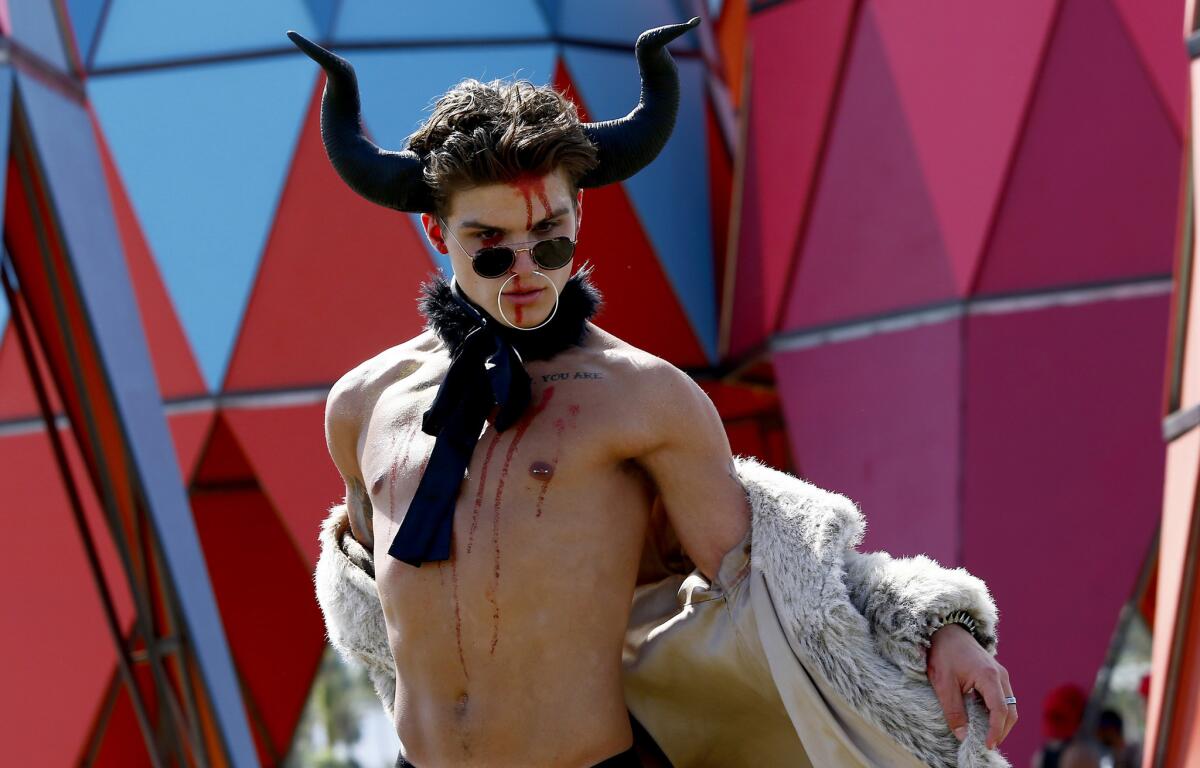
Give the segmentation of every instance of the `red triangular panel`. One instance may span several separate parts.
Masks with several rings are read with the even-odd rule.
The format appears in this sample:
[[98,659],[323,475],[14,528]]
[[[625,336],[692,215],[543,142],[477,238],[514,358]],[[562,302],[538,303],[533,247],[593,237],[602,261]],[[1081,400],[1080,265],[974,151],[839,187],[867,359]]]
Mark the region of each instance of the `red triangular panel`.
[[[728,309],[724,307],[725,295],[726,260],[729,256],[728,240],[732,190],[732,160],[726,148],[712,103],[707,101],[705,108],[710,192],[710,204],[714,259],[714,271],[716,294],[718,298],[718,318],[724,318]],[[718,350],[718,354],[723,354],[725,350]]]
[[421,332],[424,324],[415,307],[420,285],[436,269],[408,216],[368,202],[353,192],[333,170],[320,136],[320,105],[324,79],[319,77],[233,355],[225,384],[227,391],[331,383],[360,362]]
[[[583,220],[587,235],[580,238],[575,263],[577,267],[589,262],[595,266],[594,283],[609,299],[595,319],[599,326],[632,344],[680,366],[706,366],[707,359],[641,225],[624,189],[618,184],[611,184],[585,192]],[[589,119],[561,59],[557,64],[554,85],[575,101],[585,122]]]
[[980,7],[954,0],[943,0],[915,7],[901,3],[873,3],[872,8],[930,194],[954,274],[957,295],[964,295],[977,265],[1010,162],[1016,148],[1028,100],[1031,96],[1057,7],[1057,0],[1010,0],[989,10],[986,23],[980,23]]
[[197,494],[192,501],[198,532],[232,655],[254,718],[264,726],[265,734],[256,728],[254,732],[262,765],[278,765],[287,753],[325,645],[324,624],[312,590],[311,569],[297,560],[287,533],[279,523],[266,497],[256,489]]
[[210,410],[203,410],[170,414],[168,420],[182,476],[186,485],[195,470],[202,449],[212,427],[214,413]]
[[[118,676],[109,684],[116,687],[116,700],[106,718],[97,724],[103,731],[95,761],[92,765],[96,768],[151,768],[152,763],[146,750],[146,742],[138,723],[128,690]],[[150,668],[146,664],[135,665],[134,675],[138,682],[139,689],[143,691],[151,719],[157,721],[158,710]]]
[[327,452],[324,431],[324,403],[303,406],[262,409],[229,409],[224,414],[265,492],[272,502],[297,549],[309,567],[315,566],[318,554],[318,531],[329,507],[344,497],[344,484]]
[[235,486],[241,487],[256,483],[255,472],[229,425],[226,412],[218,413],[201,451],[202,457],[196,467],[192,485],[194,490],[204,491]]
[[998,293],[1171,273],[1177,226],[1181,145],[1117,15],[1108,3],[1085,0],[1064,0],[988,251],[980,270],[975,293]]
[[[0,696],[0,737],[3,741],[5,765],[76,765],[107,686],[115,658],[114,642],[107,630],[100,598],[52,449],[44,430],[0,438],[0,498],[5,499],[5,535],[12,544],[0,560],[0,577],[6,585],[4,610],[0,614],[0,676],[9,695]],[[114,547],[105,532],[98,504],[86,483],[80,485],[84,510],[105,576],[111,587],[119,622],[131,616],[131,604]],[[82,468],[77,452],[71,447],[69,435],[59,431],[68,442],[68,460],[77,482]]]
[[806,230],[800,244],[781,328],[794,329],[817,326],[950,298],[957,294],[939,227],[891,71],[883,51],[876,17],[869,4],[861,12],[825,154],[824,163]]
[[814,183],[856,3],[852,0],[783,3],[754,14],[750,21],[751,68],[746,158],[738,228],[739,236],[729,354],[735,358],[760,345],[775,328],[786,291],[796,242]]
[[[0,419],[29,418],[39,418],[41,414],[32,381],[25,363],[25,358],[11,317],[0,338]],[[36,333],[34,355],[40,372],[39,377],[46,387],[51,409],[54,413],[62,412],[63,407],[50,373],[40,345],[36,344]],[[32,332],[32,324],[22,302],[21,309],[26,328]],[[18,308],[10,308],[11,312],[16,313]]]
[[142,231],[138,220],[124,188],[120,175],[90,105],[88,111],[100,154],[126,261],[162,397],[166,399],[207,392],[197,365]]

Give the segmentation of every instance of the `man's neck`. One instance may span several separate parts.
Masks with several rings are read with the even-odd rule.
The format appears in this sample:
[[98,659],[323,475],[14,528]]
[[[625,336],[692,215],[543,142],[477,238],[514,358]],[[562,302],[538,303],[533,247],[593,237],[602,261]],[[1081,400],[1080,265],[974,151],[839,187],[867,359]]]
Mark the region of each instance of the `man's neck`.
[[451,350],[452,354],[471,331],[484,325],[515,349],[524,361],[549,359],[568,348],[581,345],[588,334],[589,320],[601,306],[601,296],[589,279],[590,271],[582,269],[568,280],[559,297],[559,304],[552,320],[541,327],[530,330],[511,328],[493,317],[440,276],[422,286],[421,311],[426,318],[427,324]]

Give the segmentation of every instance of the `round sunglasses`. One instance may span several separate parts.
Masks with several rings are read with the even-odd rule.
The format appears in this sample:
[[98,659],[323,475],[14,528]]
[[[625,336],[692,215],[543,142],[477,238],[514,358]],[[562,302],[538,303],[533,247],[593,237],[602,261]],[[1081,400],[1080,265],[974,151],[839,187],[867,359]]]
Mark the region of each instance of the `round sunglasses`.
[[[526,243],[484,247],[470,256],[474,270],[480,276],[486,278],[497,278],[507,273],[515,263],[518,252],[528,251],[536,265],[546,270],[555,270],[561,268],[572,260],[577,241],[565,235],[553,238],[537,241],[530,245]],[[468,252],[457,239],[446,222],[441,221],[443,228],[463,251]]]

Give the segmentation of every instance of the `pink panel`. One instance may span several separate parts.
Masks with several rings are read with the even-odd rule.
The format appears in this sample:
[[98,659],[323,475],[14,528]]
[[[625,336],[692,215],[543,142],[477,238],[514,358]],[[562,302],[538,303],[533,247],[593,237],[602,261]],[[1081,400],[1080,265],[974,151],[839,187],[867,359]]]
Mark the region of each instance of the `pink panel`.
[[752,15],[750,31],[753,60],[750,87],[751,108],[735,284],[735,306],[730,339],[730,354],[737,356],[758,345],[775,327],[786,286],[795,243],[819,161],[831,103],[842,62],[855,3],[851,0],[813,0],[782,4]]
[[959,461],[960,320],[776,354],[774,361],[795,465],[802,477],[818,485],[845,494],[859,503],[869,522],[864,550],[884,549],[898,555],[925,553],[948,565],[956,563],[958,534],[957,504]]
[[958,293],[965,295],[975,269],[1016,143],[1058,0],[1017,0],[983,5],[952,0],[938,0],[915,5],[909,0],[875,0],[872,5],[899,93],[947,247]]
[[1167,446],[1163,512],[1157,580],[1158,588],[1152,639],[1152,655],[1151,690],[1148,702],[1146,734],[1156,733],[1160,723],[1178,608],[1182,577],[1187,554],[1187,545],[1197,490],[1197,469],[1200,465],[1200,429],[1193,429]]
[[1171,272],[1176,230],[1181,145],[1115,13],[1108,4],[1089,0],[1065,0],[992,242],[981,269],[978,293],[1015,291],[1066,283],[1092,282]]
[[1182,135],[1187,99],[1188,80],[1187,76],[1188,60],[1183,32],[1184,8],[1181,2],[1148,2],[1144,0],[1112,0],[1163,102],[1170,115],[1177,134]]
[[[106,629],[101,605],[48,439],[42,431],[0,439],[0,498],[4,499],[6,550],[0,561],[0,581],[9,586],[4,593],[4,610],[0,612],[0,675],[6,695],[0,696],[0,738],[6,765],[72,765],[78,761],[115,663],[114,645]],[[131,613],[128,593],[123,591],[114,549],[106,533],[94,497],[85,497],[85,509],[104,566],[114,590],[119,621],[126,624]],[[75,455],[76,475],[82,469]]]
[[868,5],[862,12],[809,223],[802,242],[783,322],[784,329],[809,327],[955,297],[956,289],[939,227],[892,74],[883,49],[875,14]]
[[228,409],[223,412],[267,496],[271,499],[294,543],[310,568],[315,566],[318,553],[318,530],[329,507],[341,501],[345,492],[344,484],[327,452],[324,430],[324,403],[296,407],[268,409]]
[[[1064,681],[1089,685],[1103,660],[1122,603],[1129,598],[1160,517],[1164,462],[1160,420],[1164,338],[1169,308],[1166,295],[997,315],[972,315],[967,325],[966,423],[963,548],[965,566],[988,583],[1001,610],[1000,657],[1033,715],[1048,690]],[[1037,728],[1017,728],[1008,738],[1015,756],[1032,754],[1039,737]]]

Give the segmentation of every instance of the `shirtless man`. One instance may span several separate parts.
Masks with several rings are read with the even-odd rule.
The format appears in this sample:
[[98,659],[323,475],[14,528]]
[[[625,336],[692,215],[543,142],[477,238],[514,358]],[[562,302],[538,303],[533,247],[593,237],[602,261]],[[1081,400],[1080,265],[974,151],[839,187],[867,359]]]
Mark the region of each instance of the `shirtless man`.
[[[685,373],[592,325],[582,345],[526,365],[532,380],[532,406],[522,422],[502,434],[486,425],[454,511],[452,559],[415,568],[387,556],[389,543],[415,491],[434,439],[420,431],[421,418],[451,362],[448,350],[431,330],[384,352],[345,375],[329,393],[327,422],[331,454],[347,483],[347,502],[364,512],[350,523],[357,539],[374,544],[376,577],[397,669],[396,725],[409,760],[418,765],[589,765],[630,748],[632,736],[622,690],[621,650],[650,509],[659,494],[689,556],[711,578],[724,554],[739,542],[748,528],[746,497],[731,471],[731,453],[723,425],[710,400]],[[523,190],[503,183],[456,191],[442,216],[454,237],[444,239],[434,216],[422,216],[432,243],[449,251],[456,281],[475,303],[494,312],[502,279],[484,279],[472,272],[470,253],[490,238],[527,242],[576,232],[583,200],[561,169],[537,178],[548,203],[529,223]],[[554,291],[539,284],[531,254],[522,250],[512,268],[511,292],[533,287],[533,298],[500,296],[509,319],[520,311],[529,327],[545,321],[554,304]],[[562,291],[573,265],[543,272]]]
[[[361,137],[352,72],[345,63],[295,35],[292,39],[329,71],[321,126],[336,168],[364,196],[402,210],[419,210],[431,245],[449,256],[458,290],[492,327],[519,346],[522,328],[583,321],[587,333],[544,359],[522,359],[529,378],[529,404],[515,423],[497,430],[499,406],[490,409],[453,500],[448,557],[418,558],[415,564],[393,556],[405,521],[423,502],[415,501],[436,441],[422,423],[451,367],[455,350],[432,328],[356,367],[333,385],[325,416],[329,450],[344,480],[351,531],[374,557],[374,573],[396,670],[395,725],[404,749],[400,766],[542,766],[637,765],[623,692],[621,653],[650,514],[660,503],[687,554],[709,580],[749,532],[749,511],[720,417],[704,392],[683,371],[580,318],[555,314],[557,300],[572,288],[574,259],[548,267],[534,243],[579,235],[583,209],[582,188],[626,177],[651,159],[665,139],[651,141],[638,164],[598,182],[593,172],[599,161],[569,102],[551,88],[466,81],[440,99],[427,123],[409,140],[431,199],[390,191],[402,171],[346,171],[348,153],[363,151],[375,163],[380,151]],[[937,662],[951,673],[995,664],[960,624],[937,630]],[[653,114],[657,72],[638,42],[646,112]],[[514,257],[497,272],[495,248],[505,245]],[[993,723],[997,743],[1007,731],[1002,711]],[[660,46],[691,25],[678,25]]]

